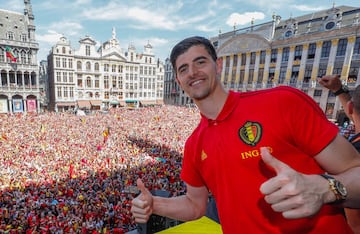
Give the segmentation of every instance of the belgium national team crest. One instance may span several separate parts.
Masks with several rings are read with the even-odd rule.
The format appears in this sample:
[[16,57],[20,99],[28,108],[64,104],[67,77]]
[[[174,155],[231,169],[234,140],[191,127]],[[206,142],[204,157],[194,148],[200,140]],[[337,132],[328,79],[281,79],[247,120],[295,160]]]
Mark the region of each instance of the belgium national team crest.
[[239,130],[238,133],[241,140],[246,144],[252,146],[254,146],[260,141],[262,133],[262,128],[260,124],[256,122],[247,121]]

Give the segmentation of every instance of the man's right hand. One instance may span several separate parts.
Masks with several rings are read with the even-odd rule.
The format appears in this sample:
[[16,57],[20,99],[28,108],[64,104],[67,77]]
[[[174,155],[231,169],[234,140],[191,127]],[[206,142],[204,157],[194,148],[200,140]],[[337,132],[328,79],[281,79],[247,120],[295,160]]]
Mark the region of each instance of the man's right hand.
[[328,88],[330,91],[335,92],[341,89],[342,85],[342,83],[339,75],[326,75],[318,79],[319,84],[320,84],[326,88]]
[[153,197],[149,190],[147,189],[141,179],[137,179],[137,187],[140,191],[140,193],[137,197],[132,200],[132,204],[131,211],[135,220],[136,223],[146,223],[149,219],[153,211]]

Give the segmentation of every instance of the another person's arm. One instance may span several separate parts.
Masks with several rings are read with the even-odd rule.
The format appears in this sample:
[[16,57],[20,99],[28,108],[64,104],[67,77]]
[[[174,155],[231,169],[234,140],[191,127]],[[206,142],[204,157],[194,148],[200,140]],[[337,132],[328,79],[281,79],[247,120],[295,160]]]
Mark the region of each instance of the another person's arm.
[[153,196],[140,179],[137,180],[137,185],[141,193],[132,202],[132,206],[131,211],[137,223],[146,223],[148,220],[151,214],[168,217],[177,220],[184,221],[188,221],[197,219],[205,215],[208,199],[208,191],[206,187],[194,187],[187,184],[187,193],[184,195],[175,197],[167,198],[157,196]]
[[[342,83],[339,75],[327,75],[318,79],[319,84],[320,84],[331,91],[331,92],[335,93],[342,88]],[[348,112],[347,114],[347,108],[345,108],[347,104],[348,101],[351,100],[351,96],[348,92],[344,92],[338,95],[337,95],[339,99],[341,104],[344,108],[344,110],[346,113],[346,115],[351,117]]]

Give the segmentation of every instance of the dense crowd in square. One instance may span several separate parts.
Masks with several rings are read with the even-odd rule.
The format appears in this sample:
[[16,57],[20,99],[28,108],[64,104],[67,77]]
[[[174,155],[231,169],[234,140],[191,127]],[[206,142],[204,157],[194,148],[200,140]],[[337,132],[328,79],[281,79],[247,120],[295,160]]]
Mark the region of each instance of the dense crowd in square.
[[136,180],[140,176],[150,190],[167,190],[174,196],[184,193],[186,187],[179,178],[184,142],[197,124],[200,117],[196,108],[169,106],[162,106],[133,109],[114,108],[107,113],[97,112],[84,116],[79,116],[72,113],[12,114],[0,114],[0,147],[1,151],[0,158],[0,233],[123,233],[136,228],[130,212],[130,202],[137,193]]

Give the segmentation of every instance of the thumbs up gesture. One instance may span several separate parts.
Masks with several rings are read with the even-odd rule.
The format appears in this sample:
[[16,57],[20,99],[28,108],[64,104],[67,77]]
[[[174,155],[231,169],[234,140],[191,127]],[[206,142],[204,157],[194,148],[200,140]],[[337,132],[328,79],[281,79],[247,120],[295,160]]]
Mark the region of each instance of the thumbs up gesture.
[[261,156],[264,163],[276,172],[276,176],[268,180],[261,185],[260,188],[261,193],[265,195],[264,200],[271,205],[272,209],[277,212],[281,212],[284,218],[293,219],[307,217],[316,214],[324,203],[325,194],[329,192],[329,186],[326,180],[318,175],[308,175],[297,172],[289,166],[271,155],[267,148],[263,147],[261,150]]
[[132,204],[131,211],[135,219],[135,222],[140,223],[146,223],[149,219],[153,211],[153,197],[149,190],[147,189],[141,179],[137,179],[137,188],[139,189],[140,193],[137,197],[132,200]]

